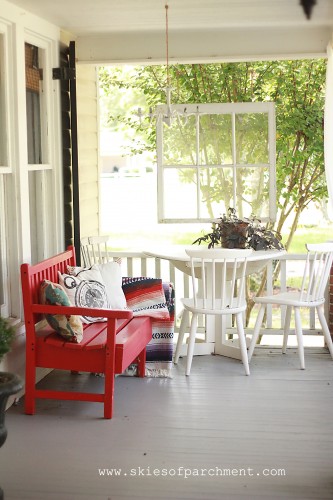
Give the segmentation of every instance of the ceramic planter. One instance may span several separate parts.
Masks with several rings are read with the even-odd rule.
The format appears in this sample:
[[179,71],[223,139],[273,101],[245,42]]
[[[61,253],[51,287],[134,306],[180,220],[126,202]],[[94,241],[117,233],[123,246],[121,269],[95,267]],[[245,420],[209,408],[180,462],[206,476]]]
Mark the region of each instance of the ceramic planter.
[[[23,387],[23,383],[20,377],[15,374],[11,373],[4,372],[0,372],[0,448],[4,443],[7,436],[7,430],[5,427],[5,410],[6,406],[9,396],[18,393]],[[0,487],[0,500],[3,498],[3,493]]]
[[246,245],[248,229],[249,224],[246,222],[232,222],[224,221],[219,224],[221,237],[221,244],[223,248],[237,248],[242,249],[246,248]]

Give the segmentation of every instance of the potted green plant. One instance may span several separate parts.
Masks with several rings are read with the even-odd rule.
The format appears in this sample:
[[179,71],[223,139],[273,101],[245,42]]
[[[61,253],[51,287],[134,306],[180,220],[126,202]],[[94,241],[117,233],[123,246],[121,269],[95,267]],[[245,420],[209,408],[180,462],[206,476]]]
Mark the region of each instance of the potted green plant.
[[[5,412],[6,406],[9,396],[15,394],[21,390],[23,386],[21,378],[17,375],[13,373],[3,372],[0,371],[0,448],[6,440],[7,435],[7,431],[5,427]],[[10,350],[14,337],[14,329],[4,317],[0,316],[0,362],[5,354]],[[2,491],[0,487],[0,500],[2,497]]]
[[255,250],[280,249],[284,248],[281,242],[281,236],[275,231],[264,226],[258,218],[254,216],[250,218],[238,218],[234,208],[229,208],[228,213],[217,219],[213,222],[212,231],[196,239],[192,244],[208,243],[208,248],[213,248],[218,245],[224,248],[252,248]]

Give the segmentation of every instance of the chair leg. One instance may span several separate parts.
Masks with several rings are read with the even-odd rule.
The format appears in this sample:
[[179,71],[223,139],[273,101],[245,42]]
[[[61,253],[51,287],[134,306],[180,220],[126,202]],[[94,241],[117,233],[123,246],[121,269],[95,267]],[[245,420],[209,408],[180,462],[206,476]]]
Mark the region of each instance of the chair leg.
[[266,306],[265,304],[261,304],[256,321],[251,341],[248,351],[248,358],[249,362],[250,362],[256,345],[262,323],[265,310]]
[[244,329],[243,324],[243,320],[242,313],[238,313],[237,315],[236,313],[236,321],[240,347],[242,360],[245,370],[246,375],[250,375],[250,373],[248,359]]
[[176,347],[174,357],[174,364],[177,364],[179,359],[180,350],[183,343],[184,336],[185,332],[185,328],[188,323],[189,313],[187,309],[184,309],[182,315],[182,316],[179,333]]
[[290,324],[292,308],[291,306],[287,306],[285,319],[284,332],[283,340],[282,353],[285,354],[286,354],[287,345],[288,341],[288,337],[290,329]]
[[299,307],[294,307],[295,317],[295,327],[297,339],[298,347],[298,352],[300,361],[301,369],[305,369],[304,352],[303,337],[301,320],[300,309]]
[[187,376],[191,375],[190,374],[191,367],[194,349],[195,341],[197,326],[197,320],[198,314],[193,312],[192,317],[191,324],[189,341],[188,345],[187,354],[186,375]]
[[332,339],[330,333],[324,313],[324,307],[325,306],[321,305],[316,308],[319,320],[322,327],[324,337],[328,348],[332,358],[333,360],[333,346]]

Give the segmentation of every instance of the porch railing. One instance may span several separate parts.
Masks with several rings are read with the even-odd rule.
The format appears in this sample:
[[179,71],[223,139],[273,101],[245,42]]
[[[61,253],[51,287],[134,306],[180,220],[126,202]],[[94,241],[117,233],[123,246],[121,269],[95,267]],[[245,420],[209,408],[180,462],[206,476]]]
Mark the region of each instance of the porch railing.
[[[89,255],[90,262],[112,259],[121,259],[122,275],[132,277],[142,276],[157,277],[173,283],[176,291],[176,301],[175,305],[176,315],[176,321],[175,330],[178,331],[182,312],[180,298],[191,294],[190,277],[179,270],[169,261],[147,256],[143,252],[121,251],[109,251],[106,244],[104,249],[99,247],[98,254],[93,255],[93,253]],[[272,295],[276,287],[284,291],[291,287],[296,288],[300,284],[306,258],[306,254],[284,254],[279,259],[268,263],[264,270],[267,274],[265,293]],[[267,309],[266,319],[262,331],[263,335],[282,335],[286,309],[269,305]],[[307,335],[322,336],[321,327],[314,310],[305,309],[302,313],[303,334]],[[248,333],[252,333],[258,307],[253,307],[246,330]],[[204,332],[205,326],[205,319],[201,317],[198,331]],[[328,317],[328,301],[326,301],[326,317]],[[231,327],[227,330],[232,334],[233,328]],[[87,263],[87,255],[83,258]]]

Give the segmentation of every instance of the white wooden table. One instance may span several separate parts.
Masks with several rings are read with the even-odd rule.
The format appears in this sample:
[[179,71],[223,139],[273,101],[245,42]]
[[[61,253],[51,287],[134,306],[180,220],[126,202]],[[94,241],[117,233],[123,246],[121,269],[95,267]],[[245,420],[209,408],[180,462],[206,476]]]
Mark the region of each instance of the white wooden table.
[[[210,354],[212,353],[229,357],[236,359],[241,359],[240,349],[238,343],[238,337],[234,339],[228,339],[226,331],[227,326],[225,322],[226,317],[208,315],[206,318],[206,335],[204,345],[196,344],[194,354]],[[169,246],[148,251],[143,251],[147,257],[151,257],[168,260],[179,270],[186,274],[190,275],[191,271],[189,265],[190,259],[184,250],[187,246]],[[254,251],[248,259],[247,274],[252,274],[261,270],[271,261],[285,254],[285,250],[271,249],[273,250],[266,250]]]

